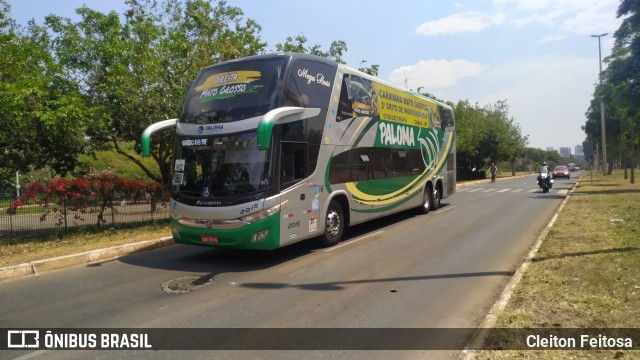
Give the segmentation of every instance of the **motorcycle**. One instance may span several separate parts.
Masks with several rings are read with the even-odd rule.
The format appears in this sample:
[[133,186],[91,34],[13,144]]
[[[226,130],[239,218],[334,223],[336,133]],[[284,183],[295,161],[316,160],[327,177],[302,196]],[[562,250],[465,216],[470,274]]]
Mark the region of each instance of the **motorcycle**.
[[538,176],[537,182],[540,188],[542,189],[543,193],[546,193],[552,188],[553,184],[553,180],[551,172],[546,169],[541,169]]

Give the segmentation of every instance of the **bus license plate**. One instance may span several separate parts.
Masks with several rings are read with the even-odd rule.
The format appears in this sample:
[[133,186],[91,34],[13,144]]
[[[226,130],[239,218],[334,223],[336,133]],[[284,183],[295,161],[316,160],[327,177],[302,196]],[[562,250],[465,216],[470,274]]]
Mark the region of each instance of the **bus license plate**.
[[214,235],[201,235],[201,241],[205,243],[218,243],[219,241],[218,236]]

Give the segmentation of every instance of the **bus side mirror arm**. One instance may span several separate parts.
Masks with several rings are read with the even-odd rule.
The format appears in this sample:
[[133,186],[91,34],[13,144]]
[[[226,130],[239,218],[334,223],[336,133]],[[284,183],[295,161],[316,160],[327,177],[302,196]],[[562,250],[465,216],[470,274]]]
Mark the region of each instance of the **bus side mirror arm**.
[[257,144],[259,150],[265,150],[269,149],[270,145],[273,126],[276,124],[281,124],[288,123],[316,116],[320,113],[321,109],[319,108],[284,107],[279,107],[281,108],[274,109],[265,114],[260,121],[257,128]]
[[150,157],[150,139],[152,134],[160,130],[171,127],[175,127],[177,123],[177,119],[170,119],[168,120],[164,120],[153,124],[147,127],[143,132],[141,136],[141,145],[142,153],[143,157]]

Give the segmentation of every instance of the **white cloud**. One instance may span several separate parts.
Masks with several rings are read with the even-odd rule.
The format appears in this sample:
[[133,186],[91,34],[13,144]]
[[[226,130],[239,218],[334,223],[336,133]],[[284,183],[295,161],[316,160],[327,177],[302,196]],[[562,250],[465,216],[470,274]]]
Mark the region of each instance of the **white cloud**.
[[505,21],[505,15],[501,13],[492,16],[480,12],[468,11],[455,14],[436,20],[424,22],[416,28],[416,33],[423,35],[448,35],[465,32],[478,32],[492,25],[499,25]]
[[509,113],[520,126],[523,134],[529,136],[529,146],[541,148],[567,146],[571,147],[582,142],[585,136],[581,128],[585,121],[584,115],[589,105],[597,78],[598,69],[597,58],[594,62],[593,57],[574,57],[543,56],[510,61],[498,67],[493,67],[479,76],[462,80],[458,86],[433,93],[437,96],[448,100],[469,99],[471,103],[477,102],[482,105],[506,99],[509,106]]
[[564,40],[566,37],[563,35],[548,35],[550,36],[546,36],[539,40],[539,43],[545,43],[559,41]]
[[505,0],[494,0],[493,4],[495,9],[509,13],[513,17],[518,17],[513,22],[516,26],[521,27],[537,23],[557,28],[562,31],[582,35],[601,32],[613,31],[619,27],[619,22],[614,16],[620,0]]
[[405,78],[408,79],[410,88],[424,87],[427,92],[432,92],[432,89],[437,89],[455,86],[460,79],[475,76],[487,70],[488,66],[472,62],[462,59],[454,60],[421,60],[414,65],[404,66],[394,70],[390,73],[389,80],[393,83],[400,84],[404,84]]
[[582,35],[586,35],[607,32],[611,33],[619,27],[621,21],[611,16],[615,13],[614,9],[607,9],[603,7],[602,8],[590,9],[578,12],[575,16],[564,21],[561,25],[561,30]]
[[495,7],[506,6],[514,5],[517,9],[528,10],[537,10],[545,8],[551,4],[558,2],[563,2],[560,0],[555,1],[551,0],[493,0],[493,4]]
[[540,23],[544,25],[551,26],[555,24],[556,20],[560,18],[564,14],[564,10],[554,10],[541,14],[539,13],[535,13],[522,18],[517,19],[512,21],[517,27],[523,27],[533,23]]

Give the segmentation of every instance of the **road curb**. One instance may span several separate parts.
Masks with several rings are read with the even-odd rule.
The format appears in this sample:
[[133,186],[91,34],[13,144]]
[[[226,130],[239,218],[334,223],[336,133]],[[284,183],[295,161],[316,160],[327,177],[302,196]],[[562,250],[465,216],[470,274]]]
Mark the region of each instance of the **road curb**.
[[457,359],[472,360],[475,356],[484,343],[488,332],[480,330],[494,328],[497,322],[498,317],[505,309],[516,287],[521,280],[523,276],[554,224],[583,176],[580,176],[556,211],[547,225],[543,230],[534,244],[531,248],[527,256],[504,289],[499,297],[483,320],[476,333],[469,343]]
[[164,237],[158,239],[126,244],[74,254],[56,257],[42,260],[38,260],[9,267],[0,268],[0,281],[30,275],[35,275],[50,271],[86,264],[111,260],[133,253],[151,250],[174,244],[173,237]]

